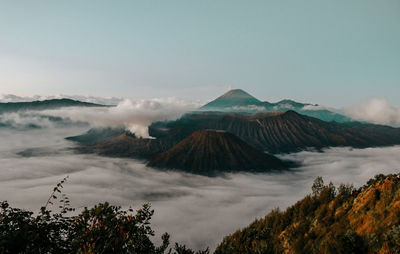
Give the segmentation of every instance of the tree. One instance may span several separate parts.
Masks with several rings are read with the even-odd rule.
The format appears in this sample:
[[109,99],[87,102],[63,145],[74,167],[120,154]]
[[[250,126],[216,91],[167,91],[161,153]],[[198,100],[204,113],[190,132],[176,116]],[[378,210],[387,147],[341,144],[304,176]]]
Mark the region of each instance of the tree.
[[175,253],[176,254],[209,254],[209,249],[207,248],[206,250],[202,251],[198,251],[196,252],[188,248],[184,245],[180,245],[177,243],[175,243],[175,249],[174,247]]
[[324,182],[322,178],[323,177],[318,176],[314,181],[312,187],[312,191],[314,196],[318,196],[324,188]]
[[168,249],[169,243],[169,236],[166,232],[162,237],[162,244],[158,247],[150,240],[154,233],[150,225],[151,218],[154,213],[149,204],[145,204],[135,212],[132,208],[124,210],[119,206],[114,206],[107,203],[100,203],[89,209],[85,207],[82,212],[75,216],[67,216],[68,212],[74,210],[69,205],[69,199],[63,194],[60,200],[59,211],[54,213],[49,210],[49,206],[53,205],[58,198],[57,194],[61,193],[62,184],[67,180],[63,179],[54,189],[45,206],[41,208],[39,213],[35,216],[33,212],[11,207],[6,200],[0,203],[0,253],[116,253],[149,254],[161,254],[165,253],[174,254],[209,254],[208,250],[196,252],[177,243],[174,249]]

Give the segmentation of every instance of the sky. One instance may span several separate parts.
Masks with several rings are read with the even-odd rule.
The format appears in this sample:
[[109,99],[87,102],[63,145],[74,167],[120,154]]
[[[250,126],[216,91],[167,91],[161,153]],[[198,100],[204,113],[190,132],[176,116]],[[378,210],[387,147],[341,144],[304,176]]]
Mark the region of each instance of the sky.
[[400,0],[373,0],[237,1],[233,0],[225,1],[101,1],[61,1],[8,1],[0,0],[0,93],[23,95],[48,95],[61,94],[133,98],[140,99],[167,97],[176,97],[193,100],[208,101],[227,91],[228,87],[241,88],[263,100],[276,101],[286,98],[336,107],[344,107],[372,97],[381,97],[398,106],[400,89]]

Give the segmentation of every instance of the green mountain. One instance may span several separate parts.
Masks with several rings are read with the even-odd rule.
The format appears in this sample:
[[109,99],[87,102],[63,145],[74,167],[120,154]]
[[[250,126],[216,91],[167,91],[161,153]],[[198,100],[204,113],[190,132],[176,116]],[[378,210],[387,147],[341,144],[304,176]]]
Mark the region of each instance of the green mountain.
[[302,103],[291,100],[285,99],[275,103],[271,103],[266,101],[263,102],[244,91],[240,89],[235,89],[229,91],[221,96],[199,108],[199,111],[208,111],[231,112],[249,113],[266,112],[272,112],[292,110],[301,114],[317,118],[324,121],[347,122],[352,120],[350,118],[335,112],[323,108],[319,109],[315,105],[307,103]]
[[356,189],[352,186],[342,184],[336,189],[332,184],[324,185],[321,177],[317,178],[312,188],[314,193],[309,195],[284,211],[274,210],[261,219],[257,219],[247,227],[239,230],[225,238],[217,248],[214,254],[240,254],[245,253],[249,254],[306,253],[342,254],[353,253],[400,253],[400,174],[394,175],[378,175],[373,179],[369,180],[362,188]]
[[246,92],[240,89],[233,89],[224,94],[216,99],[208,103],[200,108],[202,110],[214,111],[227,110],[235,110],[235,107],[238,107],[254,105],[260,105],[261,101],[252,96]]
[[320,110],[313,110],[295,109],[295,111],[303,115],[304,115],[317,118],[321,120],[329,122],[333,122],[344,123],[352,121],[352,119],[346,116],[327,110],[324,109]]

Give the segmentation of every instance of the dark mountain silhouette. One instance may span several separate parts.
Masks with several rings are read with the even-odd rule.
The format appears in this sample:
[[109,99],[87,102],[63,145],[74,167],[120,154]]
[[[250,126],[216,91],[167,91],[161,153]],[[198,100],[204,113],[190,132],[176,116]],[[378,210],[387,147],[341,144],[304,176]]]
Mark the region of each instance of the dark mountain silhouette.
[[252,147],[232,134],[228,132],[216,130],[204,130],[195,132],[171,148],[167,151],[157,155],[150,161],[148,165],[154,167],[170,169],[177,169],[192,173],[207,175],[214,174],[218,172],[236,172],[240,171],[257,172],[266,172],[272,169],[286,169],[284,163],[274,156],[268,155]]
[[105,105],[98,104],[79,101],[77,100],[67,99],[55,99],[39,101],[25,102],[14,102],[0,103],[0,113],[20,111],[27,110],[44,110],[65,107],[71,107],[75,106],[84,107],[104,107]]
[[[123,131],[123,132],[115,136],[107,138],[103,138],[99,141],[96,142],[92,141],[88,144],[84,144],[77,149],[81,152],[88,153],[93,152],[102,155],[114,157],[128,157],[142,159],[148,159],[152,158],[156,154],[165,151],[173,145],[169,143],[166,145],[164,140],[160,139],[139,138],[127,131]],[[74,137],[69,138],[74,140]]]
[[358,123],[353,125],[330,122],[326,122],[315,118],[302,115],[292,111],[286,111],[282,112],[256,113],[254,114],[210,112],[188,114],[177,120],[171,122],[155,123],[149,129],[151,136],[153,132],[159,134],[155,137],[164,137],[155,130],[160,129],[166,129],[169,131],[164,131],[164,135],[175,136],[178,140],[183,136],[196,130],[209,129],[225,130],[235,135],[251,145],[263,151],[267,151],[271,153],[294,152],[313,147],[319,149],[319,148],[335,146],[349,146],[359,148],[400,144],[400,129],[386,126],[380,126]]
[[115,129],[93,130],[83,135],[68,138],[81,143],[80,150],[86,152],[95,152],[103,155],[131,157],[153,159],[155,154],[164,152],[195,132],[202,130],[223,130],[233,134],[248,144],[262,152],[277,153],[295,152],[312,148],[319,149],[326,147],[346,146],[358,148],[385,146],[400,144],[400,129],[386,126],[358,123],[351,123],[343,124],[323,121],[315,118],[302,115],[292,111],[270,112],[250,114],[243,113],[204,112],[187,114],[175,121],[153,123],[149,128],[149,134],[156,139],[148,139],[138,138],[123,129]]
[[69,137],[65,138],[68,140],[77,142],[83,145],[94,145],[114,137],[116,137],[126,132],[124,128],[113,128],[107,127],[109,128],[93,128],[88,131],[84,134],[76,136]]

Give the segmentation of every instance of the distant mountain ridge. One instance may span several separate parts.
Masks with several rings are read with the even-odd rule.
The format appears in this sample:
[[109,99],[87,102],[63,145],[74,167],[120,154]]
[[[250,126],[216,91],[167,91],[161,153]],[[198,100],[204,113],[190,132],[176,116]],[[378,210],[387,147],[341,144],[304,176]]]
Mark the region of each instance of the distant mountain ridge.
[[318,118],[325,121],[346,122],[351,121],[350,118],[336,112],[331,111],[314,104],[306,103],[302,103],[287,99],[285,99],[275,103],[271,103],[266,101],[261,101],[241,89],[233,89],[212,101],[199,108],[200,111],[208,111],[231,112],[245,113],[272,112],[293,110],[301,114]]
[[69,99],[63,98],[65,99],[53,99],[40,101],[24,102],[12,102],[0,103],[0,113],[13,112],[19,111],[34,110],[44,110],[65,107],[106,107],[106,105],[92,103]]

